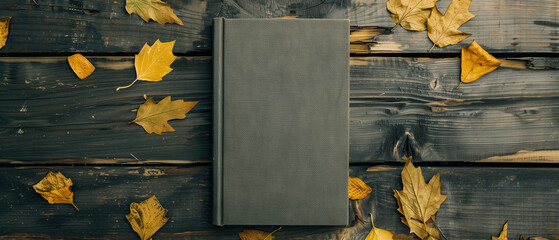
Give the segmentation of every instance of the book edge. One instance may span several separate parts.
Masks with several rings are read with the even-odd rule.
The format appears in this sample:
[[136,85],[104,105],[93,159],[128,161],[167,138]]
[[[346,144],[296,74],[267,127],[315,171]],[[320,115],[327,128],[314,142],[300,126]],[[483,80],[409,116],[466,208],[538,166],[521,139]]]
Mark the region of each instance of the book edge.
[[223,18],[213,18],[214,25],[213,36],[214,36],[213,45],[213,111],[213,194],[213,224],[219,226],[224,226],[223,219],[223,22]]

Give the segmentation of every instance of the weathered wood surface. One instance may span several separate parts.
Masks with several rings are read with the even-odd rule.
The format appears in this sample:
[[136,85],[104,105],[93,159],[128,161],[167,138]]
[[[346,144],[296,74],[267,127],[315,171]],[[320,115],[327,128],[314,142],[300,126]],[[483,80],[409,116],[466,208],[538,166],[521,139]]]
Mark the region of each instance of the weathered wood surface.
[[[210,57],[181,57],[172,64],[174,70],[160,82],[139,82],[130,88],[116,92],[115,87],[126,85],[135,77],[132,57],[95,57],[90,59],[98,69],[86,80],[79,80],[70,69],[64,57],[39,57],[35,58],[0,58],[0,162],[21,164],[54,163],[116,163],[176,163],[209,162],[211,157],[211,143],[212,73]],[[475,161],[501,155],[509,155],[520,151],[559,150],[559,104],[558,65],[549,58],[511,60],[507,65],[525,69],[500,68],[471,84],[464,84],[456,91],[459,80],[459,59],[442,59],[414,58],[355,57],[351,59],[350,162],[401,161],[402,155],[413,156],[416,161]],[[173,98],[200,102],[184,119],[169,122],[177,131],[172,133],[148,134],[137,124],[126,124],[135,117],[134,109],[144,102],[143,93],[157,101],[169,95]],[[553,151],[546,162],[558,162],[558,154]]]
[[[274,227],[245,226],[241,227],[216,227],[211,225],[211,166],[187,167],[120,167],[31,168],[27,169],[0,168],[0,220],[0,239],[40,239],[138,239],[125,218],[131,202],[139,202],[155,194],[168,212],[169,222],[159,230],[154,239],[238,239],[236,234],[243,229],[258,229],[271,231]],[[490,235],[497,235],[505,221],[509,220],[509,239],[518,239],[519,235],[548,237],[559,232],[556,225],[559,220],[559,209],[554,207],[559,200],[559,170],[540,168],[478,168],[430,167],[423,169],[427,180],[437,172],[441,172],[442,193],[448,195],[437,216],[437,224],[449,239],[490,239]],[[349,175],[359,177],[373,188],[373,194],[358,202],[367,222],[369,212],[375,213],[375,226],[402,234],[407,234],[409,230],[401,223],[392,189],[401,189],[400,167],[374,167],[367,171],[367,167],[352,167]],[[370,222],[360,225],[354,217],[352,224],[346,228],[330,227],[287,227],[278,232],[275,239],[333,239],[362,240],[370,229]],[[33,190],[32,185],[42,179],[48,170],[61,171],[74,182],[75,202],[81,211],[76,211],[71,205],[63,204],[51,205]]]
[[[103,53],[137,53],[145,42],[152,43],[157,39],[164,41],[178,40],[173,52],[180,53],[208,53],[211,49],[211,19],[215,17],[242,18],[268,18],[291,15],[303,18],[349,18],[354,26],[373,26],[376,30],[368,33],[375,38],[373,40],[364,35],[361,39],[362,44],[352,46],[353,52],[366,53],[425,53],[432,45],[425,32],[415,32],[407,31],[398,26],[393,33],[387,30],[395,25],[386,9],[385,1],[363,0],[291,0],[287,1],[249,0],[168,0],[178,17],[182,19],[185,25],[168,24],[162,26],[152,21],[146,23],[136,15],[127,14],[124,7],[125,1],[99,0],[92,1],[78,0],[38,0],[38,7],[30,0],[2,0],[0,4],[0,17],[13,16],[7,44],[0,53],[61,53],[80,52]],[[492,53],[538,52],[543,53],[559,53],[558,20],[559,6],[555,0],[522,1],[498,0],[472,1],[470,11],[478,16],[461,27],[463,31],[474,35],[457,45],[440,48],[435,48],[434,52],[459,53],[460,46],[467,46],[474,39]],[[443,13],[451,0],[441,0],[436,4]]]

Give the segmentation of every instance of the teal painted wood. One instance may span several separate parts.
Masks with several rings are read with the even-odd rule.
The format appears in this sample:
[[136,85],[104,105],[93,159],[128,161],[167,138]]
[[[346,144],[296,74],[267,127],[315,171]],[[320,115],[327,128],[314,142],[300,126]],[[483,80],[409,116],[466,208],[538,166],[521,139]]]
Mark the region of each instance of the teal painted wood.
[[[131,202],[139,202],[155,194],[164,208],[168,209],[169,222],[155,234],[154,239],[239,239],[237,233],[245,229],[272,230],[276,227],[245,226],[241,227],[216,227],[211,224],[211,166],[189,167],[140,167],[136,166],[52,168],[35,168],[19,169],[6,167],[0,168],[0,216],[0,239],[51,239],[138,239],[125,218]],[[437,172],[441,172],[442,194],[449,195],[437,215],[437,224],[449,239],[487,239],[499,233],[505,221],[509,221],[509,239],[517,239],[521,233],[526,237],[541,236],[551,238],[551,234],[558,234],[556,224],[559,219],[559,209],[553,207],[559,200],[559,170],[555,168],[507,168],[491,167],[481,168],[459,167],[430,167],[422,169],[427,180]],[[373,168],[368,172],[366,166],[351,167],[350,175],[363,179],[373,190],[370,196],[358,201],[365,220],[369,221],[368,212],[374,213],[376,226],[400,234],[408,234],[408,229],[401,223],[392,189],[401,189],[400,167]],[[331,240],[338,239],[363,240],[370,229],[370,223],[361,224],[354,218],[352,224],[346,228],[324,227],[285,227],[275,235],[277,240],[288,239],[318,239]],[[50,204],[33,191],[32,185],[39,181],[49,171],[60,171],[74,182],[74,200],[80,211],[67,204]]]

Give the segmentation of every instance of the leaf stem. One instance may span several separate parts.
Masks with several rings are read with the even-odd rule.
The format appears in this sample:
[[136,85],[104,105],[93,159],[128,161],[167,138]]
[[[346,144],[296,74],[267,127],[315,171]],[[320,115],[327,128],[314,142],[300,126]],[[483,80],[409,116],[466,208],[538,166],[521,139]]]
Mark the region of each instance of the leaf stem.
[[438,225],[433,222],[433,224],[441,234],[444,238],[444,239],[448,240],[448,239],[444,234],[441,229],[437,226]]
[[37,4],[36,0],[33,0],[34,3],[36,3],[34,4],[38,6],[38,2]]
[[457,90],[459,88],[462,82],[463,81],[461,81],[456,88]]
[[133,85],[138,79],[135,79],[132,83],[126,86],[120,87],[119,87],[115,90],[118,91],[121,89],[127,88]]
[[435,46],[435,42],[433,45],[427,52],[430,52]]
[[268,234],[264,240],[266,240],[270,239],[271,240],[272,239],[271,236],[273,234],[283,228],[281,227],[279,227],[279,228],[275,230]]
[[390,31],[393,31],[399,24],[398,22]]
[[79,208],[72,202],[71,204],[75,207],[78,212],[79,210]]

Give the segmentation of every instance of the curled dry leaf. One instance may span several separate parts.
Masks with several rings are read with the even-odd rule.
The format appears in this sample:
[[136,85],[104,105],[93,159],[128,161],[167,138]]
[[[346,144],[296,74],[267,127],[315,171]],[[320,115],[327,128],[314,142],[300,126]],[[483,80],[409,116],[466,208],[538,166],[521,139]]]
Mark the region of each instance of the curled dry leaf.
[[423,240],[427,240],[441,239],[439,231],[434,226],[435,216],[441,205],[445,200],[447,196],[441,194],[440,172],[432,177],[428,184],[426,184],[420,167],[415,168],[409,157],[401,174],[403,186],[403,190],[394,190],[398,205],[398,211],[404,215],[402,222],[410,228],[410,233],[414,233]]
[[279,228],[270,233],[262,231],[256,230],[244,230],[238,234],[241,239],[242,240],[271,240],[275,237],[272,236],[272,234],[280,230],[281,228],[280,226]]
[[448,45],[455,44],[472,35],[470,34],[461,32],[457,29],[462,25],[471,19],[476,16],[468,11],[471,1],[472,0],[453,0],[443,16],[436,6],[432,10],[431,14],[428,20],[427,20],[428,36],[433,43],[433,45],[429,51],[433,49],[435,45],[442,48]]
[[132,83],[126,86],[117,88],[116,91],[132,86],[135,82],[139,80],[156,82],[161,81],[163,76],[164,76],[173,70],[170,66],[177,57],[173,55],[172,51],[175,41],[167,42],[160,42],[158,38],[155,43],[151,47],[146,43],[141,50],[140,53],[135,55],[135,66],[137,77]]
[[150,98],[138,108],[136,119],[128,123],[135,123],[143,127],[145,131],[151,134],[154,132],[159,135],[163,132],[172,132],[176,130],[167,123],[168,120],[177,119],[184,119],[186,115],[199,101],[195,101],[185,102],[181,100],[170,101],[172,97],[168,96],[156,104],[152,98]]
[[4,20],[0,21],[0,49],[4,47],[6,43],[9,30],[9,23],[11,19],[11,17],[9,17]]
[[492,236],[492,240],[508,240],[507,234],[508,224],[508,220],[504,225],[502,230],[499,236],[500,237],[496,237]]
[[95,68],[87,58],[80,54],[75,54],[73,55],[68,57],[68,62],[70,66],[76,75],[81,79],[83,79],[89,76],[95,69]]
[[180,25],[184,25],[182,21],[175,15],[169,4],[166,3],[159,0],[126,0],[126,5],[125,7],[128,14],[137,13],[145,22],[149,22],[149,19],[152,19],[162,25],[166,23],[176,23]]
[[391,13],[392,18],[396,24],[392,30],[394,30],[400,24],[404,29],[416,31],[424,31],[426,28],[425,23],[431,13],[431,9],[435,7],[435,3],[439,0],[388,0],[387,3],[387,8]]
[[348,192],[349,199],[354,200],[362,199],[364,198],[372,192],[372,188],[370,187],[360,179],[355,177],[349,177]]
[[134,231],[139,235],[142,240],[147,240],[151,238],[155,232],[161,228],[169,220],[165,215],[167,212],[167,210],[163,208],[155,196],[153,196],[139,203],[132,202],[130,206],[130,214],[126,215],[126,218],[130,223]]
[[501,62],[486,51],[474,40],[471,45],[467,48],[462,47],[461,62],[461,81],[457,88],[458,89],[461,83],[468,83],[472,82],[476,80],[482,76],[498,68]]
[[33,186],[34,190],[38,193],[44,198],[51,204],[60,203],[70,204],[76,208],[79,212],[79,210],[73,202],[73,193],[69,188],[74,184],[70,178],[66,178],[61,172],[55,173],[49,171],[45,177],[38,183]]
[[372,229],[366,237],[365,240],[392,240],[394,235],[392,232],[378,228],[375,227],[373,221],[373,217],[370,213]]

